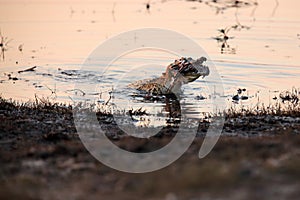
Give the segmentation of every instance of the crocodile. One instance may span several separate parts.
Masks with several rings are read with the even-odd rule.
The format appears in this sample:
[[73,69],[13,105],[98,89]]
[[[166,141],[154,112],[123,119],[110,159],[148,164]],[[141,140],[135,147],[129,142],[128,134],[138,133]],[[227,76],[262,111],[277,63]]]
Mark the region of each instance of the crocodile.
[[143,92],[154,95],[160,95],[175,94],[180,93],[182,85],[192,82],[202,76],[203,78],[209,75],[210,71],[208,67],[203,64],[207,59],[205,57],[201,57],[195,60],[190,57],[187,58],[183,57],[176,60],[172,63],[168,65],[166,70],[160,77],[152,79],[148,79],[140,80],[130,84],[129,87],[137,90]]

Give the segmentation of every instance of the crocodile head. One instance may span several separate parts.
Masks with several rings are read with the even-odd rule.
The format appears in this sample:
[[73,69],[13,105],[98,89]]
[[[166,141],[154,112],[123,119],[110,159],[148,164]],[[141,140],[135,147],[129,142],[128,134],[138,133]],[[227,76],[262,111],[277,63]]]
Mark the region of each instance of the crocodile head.
[[163,94],[180,93],[182,85],[187,83],[192,82],[202,76],[203,77],[208,76],[210,72],[208,67],[202,64],[207,60],[204,56],[196,60],[189,57],[190,58],[181,58],[175,61],[168,66],[165,72],[159,78],[143,80],[137,81],[129,85],[129,87],[134,88],[138,90],[153,94]]
[[202,76],[203,77],[208,76],[210,72],[208,67],[202,64],[207,60],[205,57],[198,58],[200,59],[195,60],[191,58],[186,58],[182,57],[173,63],[168,66],[166,71],[163,75],[165,76],[165,86],[166,86],[171,90],[177,90],[184,84],[195,81],[197,79]]

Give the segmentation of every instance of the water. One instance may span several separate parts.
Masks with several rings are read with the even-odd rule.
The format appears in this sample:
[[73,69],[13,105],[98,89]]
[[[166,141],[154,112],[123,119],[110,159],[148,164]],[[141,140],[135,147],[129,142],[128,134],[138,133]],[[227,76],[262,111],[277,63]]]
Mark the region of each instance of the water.
[[[178,57],[171,54],[152,51],[128,55],[116,61],[105,76],[98,72],[107,66],[98,65],[88,70],[82,70],[81,65],[93,50],[105,40],[121,32],[146,27],[154,27],[170,29],[185,34],[197,42],[206,52],[214,63],[223,81],[225,93],[224,97],[230,106],[238,88],[247,88],[245,94],[250,98],[241,104],[255,105],[259,101],[269,104],[273,102],[273,97],[278,96],[280,91],[299,87],[300,67],[300,15],[298,10],[300,3],[294,0],[282,0],[246,1],[250,3],[234,5],[227,3],[233,1],[221,0],[216,3],[206,0],[201,3],[196,1],[150,1],[150,10],[146,9],[146,2],[138,0],[114,1],[89,1],[85,2],[63,1],[29,1],[25,2],[2,0],[0,10],[0,27],[2,36],[7,38],[8,43],[4,52],[5,57],[0,62],[0,90],[3,97],[24,101],[31,100],[38,96],[61,102],[83,101],[100,104],[114,102],[121,109],[145,107],[149,112],[155,114],[165,111],[164,103],[139,101],[131,96],[133,91],[128,91],[123,87],[135,80],[158,76],[165,70],[165,66]],[[184,87],[183,100],[189,101],[191,112],[196,115],[211,111],[209,93],[203,79]],[[232,27],[228,32],[229,39],[225,41],[217,41],[216,37],[223,36],[217,29],[224,29]],[[35,72],[16,73],[19,71],[34,66],[38,66]],[[19,79],[17,80],[8,80],[8,74]],[[74,87],[75,82],[86,91]],[[196,97],[205,96],[207,100],[200,100]],[[112,86],[115,91],[110,101]]]

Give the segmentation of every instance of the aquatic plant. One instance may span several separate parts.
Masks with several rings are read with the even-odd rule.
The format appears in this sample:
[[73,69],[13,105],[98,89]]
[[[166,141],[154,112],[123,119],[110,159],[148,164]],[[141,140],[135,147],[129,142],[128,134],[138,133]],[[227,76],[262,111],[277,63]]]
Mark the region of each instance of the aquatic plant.
[[0,56],[2,56],[2,59],[4,62],[5,58],[5,51],[9,50],[8,49],[8,43],[12,41],[12,39],[8,39],[8,37],[4,37],[2,34],[1,29],[0,31],[0,49],[1,53],[0,51]]

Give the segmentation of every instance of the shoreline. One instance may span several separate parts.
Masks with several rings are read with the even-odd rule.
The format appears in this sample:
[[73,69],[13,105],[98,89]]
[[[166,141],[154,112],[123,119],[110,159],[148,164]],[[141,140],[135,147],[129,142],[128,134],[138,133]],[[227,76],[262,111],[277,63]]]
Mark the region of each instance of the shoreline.
[[[42,131],[42,133],[53,132],[67,136],[67,134],[73,135],[77,135],[73,117],[73,109],[72,105],[63,104],[52,102],[46,99],[38,99],[34,102],[28,102],[24,103],[5,99],[0,96],[0,117],[2,121],[2,133],[9,133],[14,130],[11,128],[16,128],[15,132],[21,132],[24,130],[31,131],[28,127],[33,128],[32,132]],[[223,113],[225,121],[222,132],[222,136],[270,136],[277,135],[288,130],[294,134],[300,134],[300,102],[292,106],[288,106],[285,108],[280,105],[278,106],[267,107],[245,110],[246,109],[237,110],[232,108],[228,109]],[[106,135],[111,139],[119,139],[126,135],[121,131],[112,114],[106,110],[97,109],[96,111],[92,110],[91,112],[95,112],[98,120],[102,127],[107,130],[118,133],[118,138],[113,135]],[[212,119],[211,113],[208,113],[208,117],[199,119],[198,132],[197,137],[204,137]],[[169,124],[162,128],[162,133],[152,137],[160,137],[165,135],[171,135],[176,134],[180,120],[178,121],[174,118],[173,124]],[[147,115],[147,111],[141,108],[127,113],[123,111],[123,115],[133,116],[143,116]],[[11,127],[6,125],[6,121],[10,123],[14,123]],[[266,134],[256,134],[263,131]],[[180,117],[178,114],[173,117]],[[177,109],[177,103],[174,108]]]

